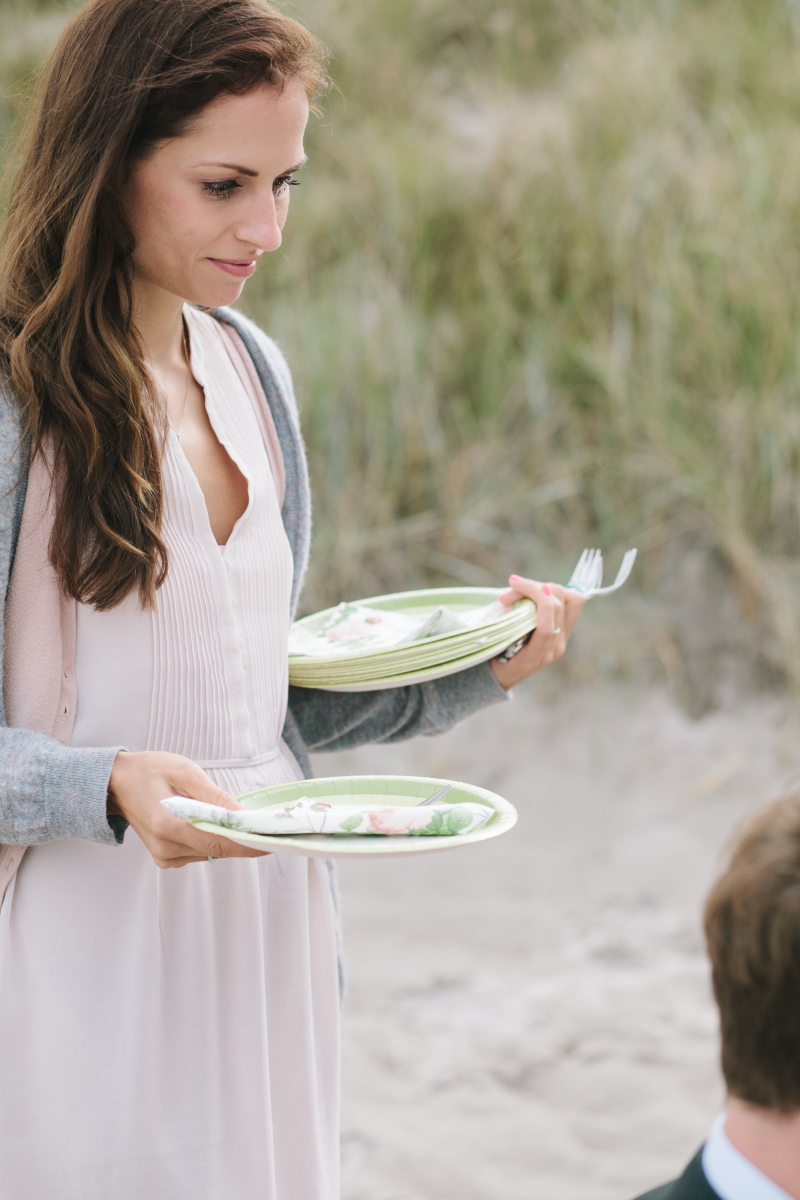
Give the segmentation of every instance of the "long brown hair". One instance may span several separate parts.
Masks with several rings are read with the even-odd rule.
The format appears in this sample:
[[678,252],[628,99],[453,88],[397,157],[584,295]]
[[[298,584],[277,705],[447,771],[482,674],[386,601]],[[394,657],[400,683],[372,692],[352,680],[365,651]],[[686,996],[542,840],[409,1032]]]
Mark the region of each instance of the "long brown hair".
[[23,138],[0,247],[0,361],[37,452],[48,433],[58,446],[59,498],[49,556],[68,595],[107,610],[137,590],[144,605],[151,605],[167,570],[167,554],[161,537],[162,497],[159,432],[154,425],[154,396],[132,320],[132,233],[119,198],[132,161],[151,152],[161,140],[181,135],[198,112],[220,93],[242,94],[265,83],[280,88],[288,79],[300,78],[311,97],[325,85],[322,47],[304,27],[259,0],[90,0],[69,24],[45,68]]

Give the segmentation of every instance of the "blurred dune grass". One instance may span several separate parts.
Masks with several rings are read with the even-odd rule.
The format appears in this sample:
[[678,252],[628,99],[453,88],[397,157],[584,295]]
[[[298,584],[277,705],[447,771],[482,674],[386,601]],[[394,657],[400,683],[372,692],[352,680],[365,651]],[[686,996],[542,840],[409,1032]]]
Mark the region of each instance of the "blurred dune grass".
[[[572,673],[665,673],[697,713],[719,701],[731,681],[800,683],[800,389],[798,385],[800,184],[800,0],[498,0],[309,0],[290,8],[332,47],[331,71],[337,85],[309,130],[310,163],[301,176],[283,246],[249,284],[241,305],[278,339],[291,363],[302,407],[315,497],[315,546],[305,598],[307,611],[346,597],[435,583],[503,581],[510,569],[563,580],[584,545],[601,545],[614,568],[623,548],[637,544],[643,554],[628,592],[593,608]],[[0,9],[0,50],[8,131],[24,104],[32,71],[70,8],[5,0]]]

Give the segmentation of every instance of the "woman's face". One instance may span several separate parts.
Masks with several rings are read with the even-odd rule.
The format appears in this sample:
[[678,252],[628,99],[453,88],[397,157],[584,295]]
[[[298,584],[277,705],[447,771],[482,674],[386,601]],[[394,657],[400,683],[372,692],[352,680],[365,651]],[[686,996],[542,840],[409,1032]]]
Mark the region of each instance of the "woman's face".
[[186,134],[160,144],[152,154],[134,164],[126,189],[126,210],[137,242],[133,257],[135,281],[141,287],[159,289],[192,303],[213,307],[230,304],[238,298],[261,253],[279,248],[288,211],[291,176],[304,162],[303,139],[309,108],[305,88],[297,81],[290,81],[281,92],[266,85],[241,96],[223,95],[211,102],[197,117]]

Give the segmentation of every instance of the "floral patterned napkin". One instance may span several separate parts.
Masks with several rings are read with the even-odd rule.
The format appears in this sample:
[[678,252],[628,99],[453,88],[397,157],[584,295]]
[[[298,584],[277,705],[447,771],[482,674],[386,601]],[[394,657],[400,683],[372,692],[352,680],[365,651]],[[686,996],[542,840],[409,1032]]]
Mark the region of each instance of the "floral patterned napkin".
[[455,835],[468,833],[484,824],[493,814],[494,810],[486,805],[470,802],[432,805],[428,807],[387,805],[383,804],[333,805],[303,797],[290,803],[253,810],[233,810],[182,797],[171,797],[160,802],[172,815],[192,821],[206,821],[237,831],[268,835],[327,834],[408,836]]

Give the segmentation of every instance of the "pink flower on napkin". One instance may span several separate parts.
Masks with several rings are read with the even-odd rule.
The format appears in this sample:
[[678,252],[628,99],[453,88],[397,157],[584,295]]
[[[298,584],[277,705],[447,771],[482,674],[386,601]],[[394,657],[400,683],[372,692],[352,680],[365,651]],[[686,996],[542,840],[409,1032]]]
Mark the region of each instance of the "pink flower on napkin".
[[413,807],[388,808],[388,807],[369,812],[369,823],[374,832],[386,835],[402,835],[413,829],[424,827],[430,821],[430,810],[419,812]]
[[374,617],[363,618],[359,617],[350,617],[326,632],[328,640],[335,643],[341,641],[361,638],[369,636],[375,631],[371,627],[380,623],[380,618]]

